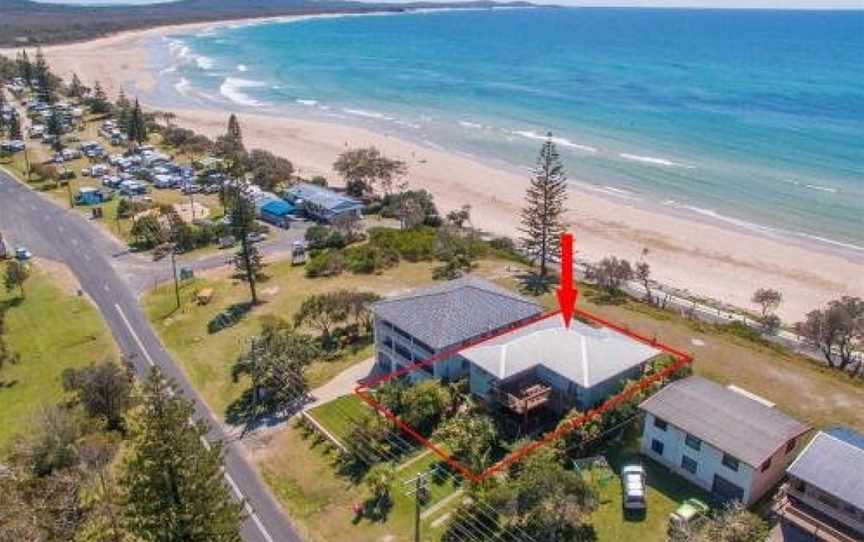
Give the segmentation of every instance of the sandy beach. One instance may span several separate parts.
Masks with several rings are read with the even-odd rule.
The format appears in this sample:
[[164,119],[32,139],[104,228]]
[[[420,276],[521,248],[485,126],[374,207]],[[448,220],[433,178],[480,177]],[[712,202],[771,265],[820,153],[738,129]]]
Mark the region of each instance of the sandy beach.
[[[637,261],[645,248],[656,280],[701,296],[752,309],[749,299],[754,290],[763,286],[780,290],[786,298],[778,313],[787,321],[795,321],[814,308],[842,295],[864,296],[864,264],[860,260],[694,220],[634,206],[627,202],[574,187],[569,202],[568,220],[576,237],[578,257],[592,261],[611,254]],[[409,163],[409,187],[429,189],[442,213],[470,203],[475,226],[497,234],[517,236],[518,218],[529,176],[433,148],[353,126],[260,114],[239,114],[247,148],[263,148],[291,159],[303,175],[322,174],[335,181],[331,166],[338,154],[348,147],[374,145],[388,155]],[[120,87],[137,90],[145,106],[158,81],[157,67],[152,65],[146,43],[153,38],[177,31],[180,27],[165,27],[151,30],[121,34],[88,42],[47,48],[45,52],[54,70],[68,77],[75,71],[88,86],[98,80],[112,96]],[[229,111],[175,109],[176,123],[213,137],[223,132]],[[186,33],[215,25],[209,23],[181,28]]]

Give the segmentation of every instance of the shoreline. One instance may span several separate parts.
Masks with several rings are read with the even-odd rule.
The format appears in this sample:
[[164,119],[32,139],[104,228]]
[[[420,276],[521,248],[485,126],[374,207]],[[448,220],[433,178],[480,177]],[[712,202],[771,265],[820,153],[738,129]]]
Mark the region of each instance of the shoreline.
[[[410,188],[425,188],[432,193],[441,214],[469,202],[475,226],[494,234],[514,236],[517,232],[519,210],[530,173],[521,168],[443,148],[434,148],[421,142],[358,124],[275,114],[250,113],[238,107],[159,107],[167,101],[158,92],[159,72],[147,44],[151,39],[207,28],[363,14],[338,14],[224,21],[178,25],[124,33],[92,41],[44,48],[50,64],[62,66],[61,74],[67,77],[74,70],[89,87],[97,78],[111,96],[121,87],[138,90],[145,105],[173,111],[177,116],[176,123],[212,137],[222,132],[229,112],[238,112],[247,147],[266,149],[291,159],[301,175],[322,174],[334,180],[331,164],[347,146],[374,145],[388,155],[408,162]],[[750,294],[759,287],[771,287],[783,291],[785,300],[778,313],[786,321],[797,321],[807,312],[843,295],[864,296],[863,258],[841,248],[834,250],[806,239],[788,238],[750,230],[746,227],[648,202],[633,202],[604,192],[601,185],[572,178],[567,218],[576,236],[578,257],[593,261],[611,254],[638,262],[645,247],[649,250],[648,259],[656,281],[680,290],[743,308],[751,308]]]

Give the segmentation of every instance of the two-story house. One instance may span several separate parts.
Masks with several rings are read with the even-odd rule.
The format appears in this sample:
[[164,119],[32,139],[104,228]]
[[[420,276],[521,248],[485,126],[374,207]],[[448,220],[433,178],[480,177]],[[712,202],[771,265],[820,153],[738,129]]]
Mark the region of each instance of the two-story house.
[[818,433],[786,471],[789,478],[777,507],[784,528],[798,529],[810,535],[813,539],[828,542],[850,542],[864,540],[864,435],[847,428],[836,428]]
[[781,412],[766,400],[733,386],[725,387],[700,377],[694,376],[669,384],[642,403],[639,408],[645,413],[641,450],[643,454],[655,460],[686,479],[725,500],[737,500],[748,506],[757,501],[782,479],[786,468],[795,457],[795,451],[801,436],[809,430],[807,426]]
[[[538,318],[543,308],[531,301],[490,282],[469,277],[414,290],[405,294],[387,298],[372,305],[371,309],[374,316],[374,338],[378,370],[389,373],[429,359],[442,353],[454,350],[478,340],[524,324]],[[467,375],[469,366],[462,356],[455,355],[450,359],[436,361],[410,373],[412,381],[435,376],[449,381]]]

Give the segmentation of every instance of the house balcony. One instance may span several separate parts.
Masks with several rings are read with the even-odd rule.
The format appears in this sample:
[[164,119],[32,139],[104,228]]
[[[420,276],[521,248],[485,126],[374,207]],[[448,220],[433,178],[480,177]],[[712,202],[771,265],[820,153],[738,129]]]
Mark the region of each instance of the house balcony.
[[494,396],[499,403],[515,413],[521,415],[528,413],[546,405],[549,401],[552,395],[552,391],[551,387],[537,380],[529,380],[500,386],[498,389],[494,390]]
[[821,542],[856,542],[860,540],[860,534],[856,534],[852,529],[834,517],[835,513],[829,508],[816,501],[807,495],[799,491],[792,485],[787,483],[781,490],[773,508],[775,513],[785,521],[808,533]]

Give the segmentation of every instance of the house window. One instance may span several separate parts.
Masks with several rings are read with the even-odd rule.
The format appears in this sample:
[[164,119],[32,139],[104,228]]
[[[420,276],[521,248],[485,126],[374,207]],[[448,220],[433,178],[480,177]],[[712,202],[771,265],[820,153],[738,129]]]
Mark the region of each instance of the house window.
[[734,457],[724,453],[722,461],[722,464],[728,468],[734,471],[738,471],[739,467],[739,461]]
[[789,441],[786,447],[785,453],[788,454],[792,452],[795,448],[797,443],[797,438]]
[[403,346],[397,342],[395,345],[395,350],[400,356],[406,360],[411,361],[413,359],[410,351]]
[[651,450],[657,454],[662,456],[663,455],[664,447],[664,443],[656,439],[652,439],[651,448]]
[[393,341],[392,337],[388,336],[385,336],[384,340],[383,338],[383,345],[391,349],[393,348]]
[[685,444],[692,449],[696,451],[701,451],[701,445],[702,441],[698,438],[692,435],[688,434],[685,439]]
[[770,457],[761,465],[760,470],[761,472],[765,472],[769,469],[771,465],[772,460]]
[[691,473],[695,474],[698,468],[698,464],[695,460],[685,455],[682,458],[682,463],[681,465],[683,469]]
[[659,429],[663,431],[667,431],[668,424],[667,422],[659,418],[655,417],[654,420],[654,426]]

